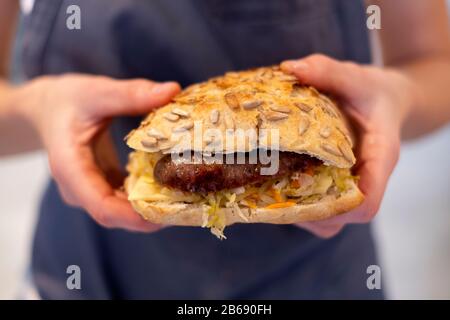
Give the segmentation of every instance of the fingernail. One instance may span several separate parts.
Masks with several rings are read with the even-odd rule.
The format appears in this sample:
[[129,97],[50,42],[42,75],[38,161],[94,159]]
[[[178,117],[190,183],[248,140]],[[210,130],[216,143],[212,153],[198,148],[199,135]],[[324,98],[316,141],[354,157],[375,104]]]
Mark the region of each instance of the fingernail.
[[167,94],[168,92],[172,92],[176,91],[176,86],[177,88],[178,84],[174,82],[167,82],[163,83],[154,84],[151,86],[143,85],[137,88],[136,95],[137,98],[142,100],[145,101],[157,95]]
[[164,94],[168,92],[175,92],[178,85],[176,82],[163,82],[165,83],[160,83],[155,85],[151,90],[151,94],[155,95]]
[[302,61],[290,60],[286,60],[288,61],[284,61],[281,65],[282,70],[284,71],[293,73],[298,72],[303,72],[307,70],[309,66],[308,65],[308,64]]

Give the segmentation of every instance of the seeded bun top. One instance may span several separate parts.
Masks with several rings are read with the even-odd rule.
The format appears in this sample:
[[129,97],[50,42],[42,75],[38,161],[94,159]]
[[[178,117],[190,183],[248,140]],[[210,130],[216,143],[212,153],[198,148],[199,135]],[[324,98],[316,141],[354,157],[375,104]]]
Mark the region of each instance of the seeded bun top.
[[240,129],[247,130],[252,129],[260,133],[255,137],[247,137],[244,142],[235,140],[235,146],[224,143],[220,143],[220,151],[214,146],[214,152],[248,152],[257,148],[267,146],[270,150],[270,139],[263,138],[265,129],[279,129],[279,150],[308,154],[320,159],[326,164],[348,169],[356,162],[352,150],[353,144],[345,120],[333,101],[313,88],[300,85],[294,76],[283,73],[277,66],[238,72],[228,72],[224,76],[213,78],[205,82],[189,86],[174,98],[172,102],[150,113],[141,124],[139,128],[130,132],[126,139],[129,147],[146,152],[155,152],[170,153],[172,147],[178,143],[184,134],[193,136],[200,124],[203,138],[200,142],[193,142],[182,149],[209,152],[217,138],[203,134],[210,129],[217,129],[227,140],[233,130]]

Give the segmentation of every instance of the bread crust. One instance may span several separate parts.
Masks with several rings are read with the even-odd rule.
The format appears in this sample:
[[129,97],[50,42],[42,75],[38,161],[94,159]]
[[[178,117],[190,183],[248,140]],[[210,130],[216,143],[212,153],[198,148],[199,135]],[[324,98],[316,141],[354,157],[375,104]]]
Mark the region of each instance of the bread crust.
[[[253,209],[245,208],[241,208],[241,211],[246,218],[246,220],[234,210],[231,208],[221,208],[219,214],[225,216],[226,225],[231,225],[237,223],[260,223],[283,224],[289,224],[308,221],[314,221],[326,219],[346,212],[360,205],[365,197],[354,182],[352,186],[347,192],[341,194],[338,198],[330,197],[326,197],[321,200],[311,204],[301,204],[290,207],[274,209],[260,208]],[[177,202],[172,203],[166,202],[148,202],[141,200],[136,201],[131,201],[133,208],[145,219],[153,223],[166,225],[187,226],[202,226],[204,209],[201,204],[192,204]],[[125,185],[127,190],[131,189],[133,185],[133,179],[129,177]]]
[[[175,134],[179,128],[185,126],[189,127],[188,134],[192,140],[196,128],[192,124],[200,124],[204,133],[209,129],[220,130],[222,137],[227,136],[228,129],[261,132],[263,128],[267,130],[277,129],[279,133],[279,145],[278,150],[305,153],[322,160],[325,164],[348,169],[356,162],[352,150],[353,142],[345,120],[334,101],[314,88],[300,85],[295,77],[284,73],[276,66],[237,72],[230,72],[222,76],[188,87],[175,97],[174,101],[150,113],[137,129],[131,132],[127,137],[127,144],[133,149],[148,152],[157,152],[170,153],[170,147],[180,142],[180,136]],[[229,153],[234,152],[248,152],[259,147],[268,147],[268,140],[259,138],[254,141],[249,139],[245,144],[228,145],[224,143],[217,152]],[[180,150],[193,150],[204,152],[209,142],[205,139],[199,143],[189,143]],[[164,137],[150,146],[142,142],[148,139],[149,130],[155,130]],[[180,109],[184,115],[179,116]]]

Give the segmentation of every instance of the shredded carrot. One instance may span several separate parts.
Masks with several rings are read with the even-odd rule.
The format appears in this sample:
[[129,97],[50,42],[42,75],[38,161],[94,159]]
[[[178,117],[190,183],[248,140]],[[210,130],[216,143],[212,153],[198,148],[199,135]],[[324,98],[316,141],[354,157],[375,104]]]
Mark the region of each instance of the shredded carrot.
[[298,188],[302,185],[300,185],[300,181],[297,179],[293,180],[292,180],[290,184],[291,187],[294,188]]
[[268,209],[272,209],[283,208],[290,207],[296,205],[296,203],[295,202],[291,202],[287,201],[288,202],[280,202],[269,205],[264,208]]
[[278,189],[272,188],[271,191],[271,195],[272,193],[273,197],[276,201],[277,202],[283,202],[283,198],[282,198],[279,190]]
[[244,199],[247,201],[249,201],[253,203],[257,202],[259,199],[257,194],[252,194],[248,196]]
[[255,202],[247,199],[246,199],[241,202],[241,203],[246,206],[250,208],[255,209],[257,208],[257,206]]
[[312,176],[314,175],[314,167],[311,165],[309,165],[304,172],[304,173],[309,175]]

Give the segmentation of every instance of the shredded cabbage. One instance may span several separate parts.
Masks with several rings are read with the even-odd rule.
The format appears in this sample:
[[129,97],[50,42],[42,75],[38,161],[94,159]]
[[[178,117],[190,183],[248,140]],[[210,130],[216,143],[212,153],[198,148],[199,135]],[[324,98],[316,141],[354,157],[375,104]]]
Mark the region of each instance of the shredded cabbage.
[[210,228],[211,233],[220,239],[227,239],[223,233],[226,225],[225,217],[223,211],[219,210],[220,208],[220,203],[223,196],[220,192],[215,195],[209,194],[207,198],[209,204],[209,208],[207,208],[207,219],[206,227]]

